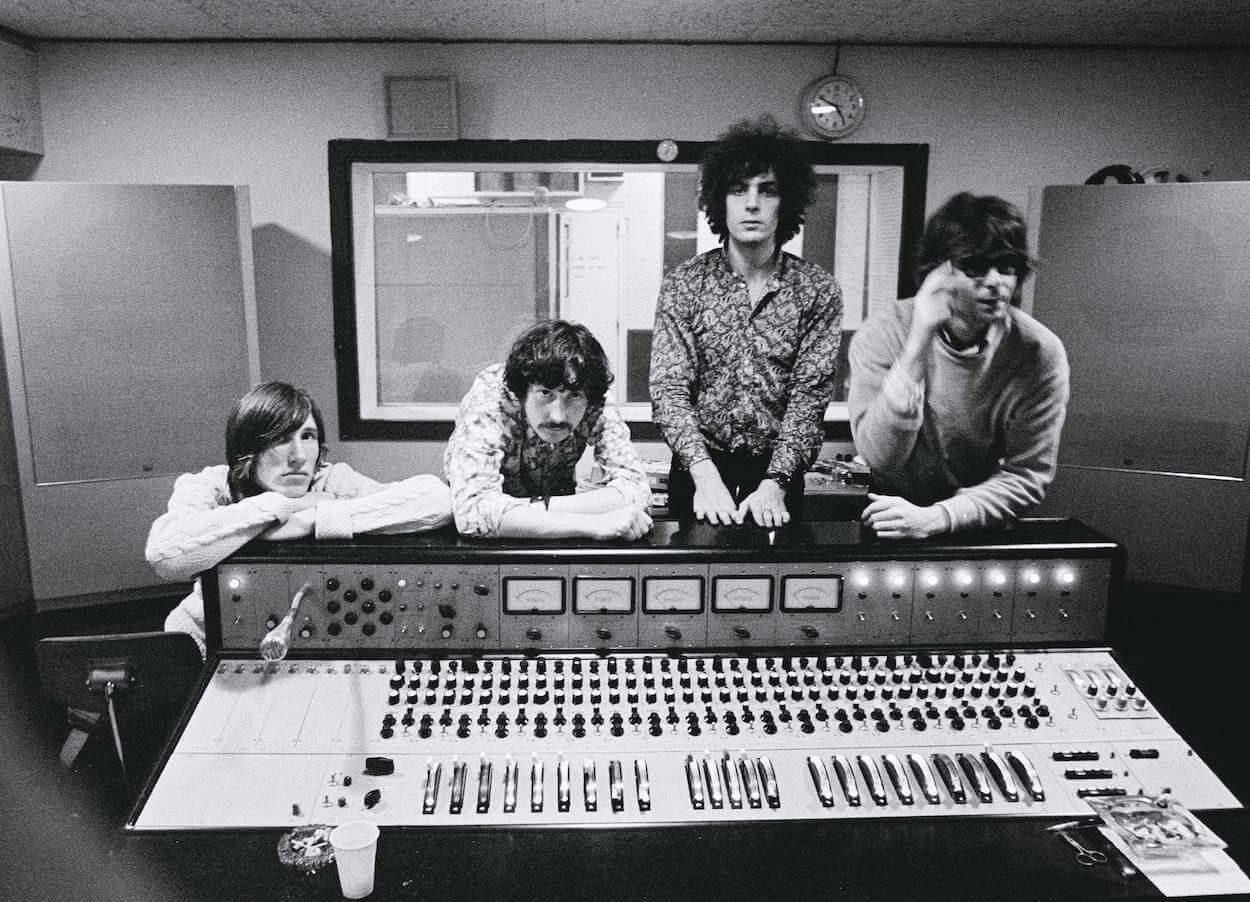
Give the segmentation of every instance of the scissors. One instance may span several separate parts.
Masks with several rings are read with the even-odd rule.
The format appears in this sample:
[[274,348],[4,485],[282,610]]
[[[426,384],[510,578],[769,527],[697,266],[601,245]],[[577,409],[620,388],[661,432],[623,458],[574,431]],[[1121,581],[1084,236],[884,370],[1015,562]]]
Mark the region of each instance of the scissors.
[[1076,861],[1082,866],[1088,867],[1107,862],[1107,855],[1103,852],[1086,848],[1066,832],[1062,831],[1057,831],[1059,835],[1070,845],[1077,850]]

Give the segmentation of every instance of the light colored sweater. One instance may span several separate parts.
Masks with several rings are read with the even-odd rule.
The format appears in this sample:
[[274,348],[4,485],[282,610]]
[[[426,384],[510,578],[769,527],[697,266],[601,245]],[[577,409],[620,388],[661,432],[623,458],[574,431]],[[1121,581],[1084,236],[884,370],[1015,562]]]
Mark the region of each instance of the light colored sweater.
[[[227,481],[228,468],[223,464],[178,476],[166,513],[157,518],[150,531],[145,551],[146,559],[164,580],[186,580],[218,564],[235,551],[270,528],[285,523],[296,509],[295,502],[273,491],[232,502]],[[437,476],[421,475],[386,485],[361,475],[342,462],[322,467],[309,490],[317,496],[314,534],[317,539],[339,539],[367,533],[404,533],[433,529],[451,522],[450,490]],[[165,629],[190,633],[205,654],[204,606],[198,577],[191,592],[166,618]]]
[[973,354],[958,354],[936,336],[930,347],[923,383],[915,384],[897,362],[912,324],[913,300],[901,300],[870,318],[854,336],[849,352],[850,371],[849,402],[852,434],[858,452],[870,466],[879,490],[924,505],[938,503],[947,511],[953,530],[986,526],[1014,518],[1040,502],[1055,474],[1058,448],[1069,392],[1069,366],[1062,342],[1045,326],[1016,308],[1009,308],[1006,323],[992,327],[982,347]]

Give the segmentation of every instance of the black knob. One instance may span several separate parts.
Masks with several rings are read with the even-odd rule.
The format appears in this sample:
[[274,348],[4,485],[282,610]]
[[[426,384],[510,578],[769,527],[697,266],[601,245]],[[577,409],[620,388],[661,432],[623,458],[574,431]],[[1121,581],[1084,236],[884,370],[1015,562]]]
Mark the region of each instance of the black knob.
[[348,589],[343,591],[343,599],[348,602],[354,602],[358,596],[355,591],[351,589]]
[[740,639],[749,639],[751,634],[749,630],[745,627],[740,625],[733,627],[733,632],[736,637]]
[[358,614],[354,611],[348,611],[344,616],[344,621],[349,625],[354,625],[358,620]]
[[819,637],[819,632],[815,627],[808,625],[804,625],[799,629],[803,636],[810,639],[814,639]]
[[683,637],[679,628],[672,626],[664,627],[664,634],[670,639],[674,641],[679,641]]
[[365,613],[373,613],[376,606],[372,600],[365,600],[361,606],[361,610]]
[[338,590],[340,583],[337,578],[332,577],[327,579],[325,584],[327,591],[333,592]]
[[327,625],[327,632],[334,637],[340,634],[342,627],[337,621],[333,621]]
[[538,641],[542,639],[542,630],[535,627],[531,627],[526,630],[526,637],[532,641]]
[[605,641],[612,639],[612,634],[610,630],[606,628],[600,627],[595,630],[596,637]]
[[385,625],[389,625],[393,620],[393,615],[388,611],[384,611],[379,615],[379,619],[381,623]]
[[341,608],[340,603],[336,600],[327,601],[326,608],[327,612],[334,614],[338,612]]
[[438,606],[439,615],[444,618],[453,619],[456,615],[456,611],[453,605],[445,603],[440,603]]
[[378,594],[378,598],[381,602],[386,603],[391,601],[393,597],[392,592],[388,589],[383,589]]
[[367,577],[362,579],[360,585],[362,590],[367,592],[372,591],[375,585],[374,580]]
[[476,594],[480,596],[484,596],[489,594],[489,589],[486,585],[482,584],[478,584],[474,586],[473,590]]
[[372,622],[365,622],[362,626],[362,631],[364,635],[371,636],[376,632],[376,625]]

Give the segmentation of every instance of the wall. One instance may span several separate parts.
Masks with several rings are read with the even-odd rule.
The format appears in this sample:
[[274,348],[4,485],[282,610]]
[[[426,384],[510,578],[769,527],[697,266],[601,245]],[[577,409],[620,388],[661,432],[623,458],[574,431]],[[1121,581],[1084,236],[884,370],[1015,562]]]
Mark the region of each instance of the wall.
[[[60,43],[39,48],[45,155],[34,178],[90,181],[243,183],[251,186],[262,374],[303,384],[323,400],[332,433],[336,430],[325,141],[340,137],[384,138],[383,75],[445,71],[457,76],[463,138],[592,138],[709,140],[735,119],[767,111],[792,124],[801,88],[831,68],[833,48],[814,46],[287,44],[158,44]],[[929,209],[959,189],[998,193],[1025,207],[1030,185],[1078,183],[1105,164],[1170,165],[1223,178],[1250,179],[1250,52],[862,47],[843,47],[839,70],[859,78],[868,96],[868,116],[855,141],[930,143]],[[335,455],[383,479],[441,467],[441,444],[338,443]]]

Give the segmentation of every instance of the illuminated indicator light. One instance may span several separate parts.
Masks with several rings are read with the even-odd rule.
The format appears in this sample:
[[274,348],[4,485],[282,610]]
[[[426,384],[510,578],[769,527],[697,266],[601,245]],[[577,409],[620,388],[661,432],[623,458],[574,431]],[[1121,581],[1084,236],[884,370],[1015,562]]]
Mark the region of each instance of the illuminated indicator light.
[[[938,583],[938,574],[931,572],[927,572],[924,576],[924,581],[926,586],[936,586]],[[895,585],[902,585],[901,578],[895,580]]]
[[1058,578],[1060,583],[1067,585],[1074,583],[1075,575],[1072,570],[1065,568],[1058,571]]
[[904,587],[906,580],[905,574],[900,571],[896,571],[891,574],[890,582],[892,586],[896,588]]
[[1024,577],[1027,582],[1034,585],[1040,583],[1041,577],[1038,571],[1030,569],[1024,572]]
[[973,580],[972,574],[966,570],[959,570],[956,576],[958,583],[963,586],[967,586],[971,584]]
[[1001,586],[1005,584],[1007,580],[1006,575],[1002,570],[996,570],[991,573],[990,577],[991,583],[997,586]]
[[241,584],[241,580],[236,577],[229,580],[228,585],[230,589],[238,589]]
[[402,579],[397,580],[397,585],[400,589],[406,587],[407,583],[406,579],[400,578]]
[[867,587],[870,583],[870,576],[866,573],[861,572],[856,574],[855,579],[856,585],[860,587]]

